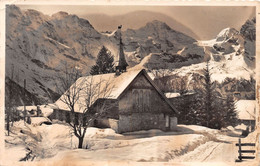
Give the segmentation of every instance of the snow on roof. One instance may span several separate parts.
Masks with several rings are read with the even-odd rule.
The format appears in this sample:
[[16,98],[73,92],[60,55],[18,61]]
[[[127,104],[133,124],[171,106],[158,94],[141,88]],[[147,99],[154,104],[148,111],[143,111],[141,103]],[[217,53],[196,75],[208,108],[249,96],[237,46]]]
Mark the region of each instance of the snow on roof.
[[236,105],[236,109],[238,114],[238,118],[244,120],[255,120],[256,110],[256,101],[254,100],[241,100],[237,101],[235,105]]
[[191,91],[189,92],[188,92],[182,95],[179,94],[181,93],[171,92],[164,93],[167,98],[170,99],[168,98],[173,98],[181,96],[183,97],[184,96],[194,95],[196,93],[192,91]]
[[246,126],[246,125],[242,123],[242,124],[235,126],[235,129],[246,130],[248,126]]
[[[68,97],[66,97],[66,92],[70,91],[75,91],[75,87],[77,87],[76,89],[82,88],[81,89],[78,95],[79,99],[75,104],[74,108],[75,112],[79,112],[81,113],[85,112],[86,104],[86,100],[88,97],[86,92],[90,89],[90,86],[92,86],[92,91],[99,92],[98,94],[93,96],[91,100],[90,105],[94,104],[98,99],[118,99],[123,92],[129,85],[138,75],[139,73],[144,72],[148,79],[154,87],[162,97],[175,112],[177,113],[177,111],[168,100],[165,96],[159,89],[152,81],[147,74],[144,69],[140,69],[136,70],[129,70],[126,72],[119,74],[121,75],[117,75],[114,73],[105,74],[90,76],[82,77],[77,80],[70,88],[70,89],[65,92],[55,103],[55,104],[59,109],[63,110],[70,111],[69,107],[68,106],[64,101],[68,99]],[[93,90],[94,87],[97,90]]]
[[180,93],[175,93],[167,92],[169,93],[164,93],[167,98],[174,98],[180,96]]
[[[80,87],[82,88],[79,95],[80,96],[78,101],[76,102],[75,109],[76,112],[83,112],[83,107],[81,106],[85,105],[86,93],[90,86],[96,87],[99,86],[97,91],[101,92],[97,95],[93,97],[91,104],[95,103],[96,100],[100,98],[115,99],[117,99],[121,94],[134,79],[142,70],[138,70],[130,70],[124,73],[122,73],[118,76],[114,73],[105,74],[90,76],[82,77],[77,80],[70,88],[71,92],[75,86],[78,86],[77,89]],[[64,99],[67,97],[65,95],[66,91],[55,103],[58,107],[60,109],[65,110],[69,110],[68,105],[64,103]],[[106,92],[101,90],[106,89]]]
[[[37,106],[25,106],[25,109],[30,111],[31,110],[37,110]],[[16,110],[20,111],[24,111],[24,106],[20,106],[16,107]]]
[[53,108],[54,110],[57,106],[56,107],[50,104],[46,104],[48,105],[41,105],[40,107],[41,113],[42,111],[43,116],[47,117],[53,113]]
[[[50,115],[53,111],[53,109],[57,109],[58,107],[54,104],[47,104],[45,105],[38,105],[38,106],[41,111],[43,115],[44,116],[46,117]],[[37,111],[37,106],[25,106],[25,108],[27,111],[31,111],[32,110]],[[16,110],[20,111],[24,111],[24,106],[20,106],[16,107]]]
[[48,118],[44,117],[31,117],[31,124],[34,125],[40,125],[44,122],[48,122],[51,123],[51,122]]

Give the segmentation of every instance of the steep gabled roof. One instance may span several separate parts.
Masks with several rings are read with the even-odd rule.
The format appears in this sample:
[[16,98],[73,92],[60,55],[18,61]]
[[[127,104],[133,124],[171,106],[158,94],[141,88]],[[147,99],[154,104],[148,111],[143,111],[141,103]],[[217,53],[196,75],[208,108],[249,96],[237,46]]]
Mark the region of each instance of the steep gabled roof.
[[[172,109],[173,110],[177,113],[177,111],[172,105],[169,101],[160,90],[153,82],[144,69],[140,69],[138,70],[130,70],[126,72],[122,73],[118,76],[114,73],[105,74],[90,76],[82,77],[77,80],[71,87],[71,88],[75,88],[75,86],[79,86],[76,88],[80,88],[84,89],[83,91],[81,91],[79,95],[80,97],[78,101],[75,106],[76,112],[82,112],[81,107],[84,103],[85,101],[86,95],[83,94],[87,91],[85,91],[91,83],[93,85],[98,85],[100,90],[100,93],[98,97],[94,97],[91,103],[91,105],[95,103],[97,99],[101,98],[114,99],[118,99],[123,96],[131,84],[139,75],[143,74],[160,95]],[[61,100],[64,98],[65,94],[63,94],[55,103],[58,107],[60,109],[65,110],[69,110],[68,106]],[[106,89],[106,92],[105,92],[101,90]]]
[[145,70],[146,69],[141,69],[143,70],[138,70],[140,71],[136,76],[131,82],[125,89],[118,97],[119,98],[121,98],[131,85],[134,81],[136,79],[142,74],[143,74],[148,81],[155,89],[161,97],[170,107],[175,113],[180,113],[177,110],[166,97],[163,93],[153,81],[150,77]]

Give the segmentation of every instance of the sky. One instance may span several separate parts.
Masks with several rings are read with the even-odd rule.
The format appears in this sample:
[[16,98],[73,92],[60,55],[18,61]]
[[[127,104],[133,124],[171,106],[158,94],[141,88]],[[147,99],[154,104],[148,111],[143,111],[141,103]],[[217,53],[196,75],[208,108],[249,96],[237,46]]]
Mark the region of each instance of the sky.
[[223,28],[232,27],[239,30],[246,20],[255,16],[255,7],[249,6],[201,6],[85,6],[76,6],[70,5],[65,6],[59,5],[60,6],[42,5],[18,5],[22,10],[29,9],[34,9],[40,11],[45,14],[51,15],[60,11],[64,11],[70,14],[75,14],[81,17],[88,19],[90,22],[97,30],[102,31],[106,30],[111,31],[115,29],[120,21],[125,23],[124,27],[134,29],[139,28],[155,18],[166,23],[175,29],[176,20],[188,29],[179,29],[178,25],[176,30],[181,30],[185,33],[199,40],[206,40],[213,39]]

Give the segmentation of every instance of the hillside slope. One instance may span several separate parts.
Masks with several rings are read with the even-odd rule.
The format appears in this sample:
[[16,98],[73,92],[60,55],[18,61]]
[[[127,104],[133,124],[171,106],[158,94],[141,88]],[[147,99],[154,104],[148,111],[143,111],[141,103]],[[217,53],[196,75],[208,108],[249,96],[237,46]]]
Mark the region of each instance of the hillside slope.
[[[13,79],[19,86],[23,85],[23,79],[27,80],[27,91],[36,96],[42,104],[52,101],[48,92],[50,90],[55,92],[56,77],[63,74],[63,69],[65,63],[71,66],[75,66],[82,71],[82,75],[87,75],[91,67],[95,62],[98,53],[102,46],[107,47],[115,57],[117,61],[119,39],[117,31],[109,34],[100,33],[94,29],[88,20],[79,17],[75,15],[71,15],[65,12],[59,12],[50,16],[44,14],[35,10],[27,10],[23,11],[18,7],[14,5],[9,5],[6,11],[6,25],[7,29],[6,36],[6,76],[10,76],[11,70],[11,66],[14,66],[14,75],[23,78],[19,80]],[[196,40],[172,29],[164,23],[159,21],[152,21],[142,28],[135,30],[126,30],[123,34],[123,38],[125,53],[130,66],[136,65],[146,56],[153,52],[166,52],[175,53],[187,47],[193,48]],[[196,45],[195,47],[200,50],[200,55],[203,54],[203,49]],[[188,51],[183,51],[186,55],[194,49],[187,48]]]

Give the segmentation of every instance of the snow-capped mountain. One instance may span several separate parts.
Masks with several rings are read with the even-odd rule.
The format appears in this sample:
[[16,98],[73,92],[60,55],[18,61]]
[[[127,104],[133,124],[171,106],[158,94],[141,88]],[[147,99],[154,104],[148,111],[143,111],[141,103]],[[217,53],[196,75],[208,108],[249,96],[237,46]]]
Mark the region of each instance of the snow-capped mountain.
[[[227,28],[221,31],[216,37],[217,38],[207,41],[198,41],[197,44],[202,47],[204,47],[205,57],[204,55],[204,60],[209,60],[209,66],[212,80],[217,82],[219,90],[222,94],[236,93],[240,96],[238,98],[250,99],[254,99],[255,91],[255,19],[253,19],[248,21],[241,27],[240,31],[233,28]],[[183,66],[170,71],[165,72],[169,77],[172,80],[178,79],[184,77],[188,78],[188,88],[193,89],[195,84],[197,84],[201,79],[202,71],[206,66],[206,62],[200,61],[202,62],[194,63],[194,62],[190,65]],[[162,64],[165,60],[165,56],[162,54],[152,54],[143,59],[143,61],[135,67],[143,67],[152,62]],[[193,60],[188,57],[187,62]],[[160,57],[164,57],[161,60]]]
[[[123,35],[125,36],[125,40],[126,52],[128,52],[128,58],[132,65],[139,64],[141,60],[148,55],[153,56],[148,54],[153,53],[158,53],[163,55],[167,54],[166,59],[168,58],[170,63],[173,63],[174,59],[172,58],[179,56],[183,56],[184,58],[188,56],[196,56],[196,58],[204,56],[204,52],[203,48],[195,44],[196,40],[182,33],[176,31],[172,29],[166,24],[159,21],[155,20],[148,23],[143,27],[137,30],[127,29]],[[164,66],[162,63],[159,67],[160,68]],[[175,61],[179,63],[181,61]]]
[[[91,67],[95,62],[98,53],[103,45],[107,47],[117,60],[119,39],[118,41],[117,31],[109,34],[97,32],[88,20],[80,18],[75,15],[71,15],[65,12],[60,12],[49,16],[35,10],[29,10],[23,11],[18,7],[14,5],[7,6],[6,17],[6,76],[11,78],[12,66],[14,66],[13,79],[20,87],[23,87],[23,79],[26,79],[27,83],[26,87],[27,91],[31,93],[40,99],[41,103],[48,102],[57,96],[55,90],[56,76],[62,74],[62,70],[65,63],[72,66],[78,66],[84,74],[88,73]],[[141,28],[136,30],[129,29],[123,32],[123,40],[126,57],[131,67],[138,64],[147,56],[152,53],[177,54],[183,56],[193,56],[194,52],[202,57],[204,52],[203,48],[195,44],[196,40],[172,29],[166,24],[159,21],[153,21]]]

